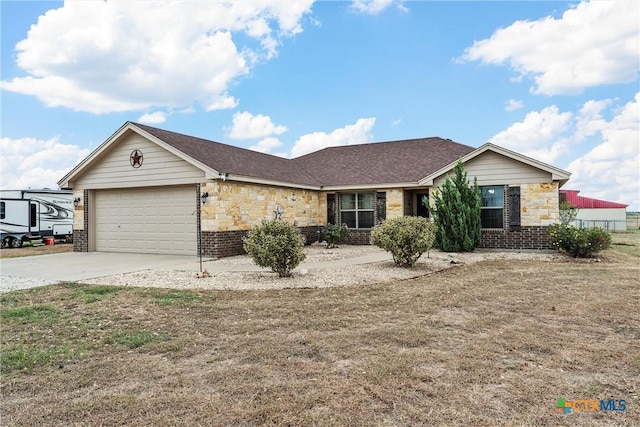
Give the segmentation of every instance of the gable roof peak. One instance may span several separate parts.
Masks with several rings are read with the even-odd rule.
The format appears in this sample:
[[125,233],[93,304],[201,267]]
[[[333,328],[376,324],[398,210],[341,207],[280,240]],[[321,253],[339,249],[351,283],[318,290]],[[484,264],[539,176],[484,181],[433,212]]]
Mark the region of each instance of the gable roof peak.
[[221,173],[262,180],[318,187],[320,183],[310,174],[289,159],[244,148],[161,129],[146,125],[132,123],[132,125],[209,167]]

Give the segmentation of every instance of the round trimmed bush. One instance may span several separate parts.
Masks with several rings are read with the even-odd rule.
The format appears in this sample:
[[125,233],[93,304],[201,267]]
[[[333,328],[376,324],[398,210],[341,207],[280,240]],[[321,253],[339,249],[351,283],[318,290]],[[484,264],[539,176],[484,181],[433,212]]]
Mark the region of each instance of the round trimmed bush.
[[257,266],[270,268],[281,277],[288,277],[292,275],[292,270],[296,268],[306,257],[304,250],[305,238],[296,226],[280,219],[269,220],[264,219],[254,227],[243,240],[244,249],[250,256]]
[[435,237],[435,226],[429,219],[420,217],[407,216],[388,219],[373,229],[371,233],[371,244],[379,247],[391,253],[395,264],[402,267],[410,267],[414,265],[423,253],[431,249],[433,245]]

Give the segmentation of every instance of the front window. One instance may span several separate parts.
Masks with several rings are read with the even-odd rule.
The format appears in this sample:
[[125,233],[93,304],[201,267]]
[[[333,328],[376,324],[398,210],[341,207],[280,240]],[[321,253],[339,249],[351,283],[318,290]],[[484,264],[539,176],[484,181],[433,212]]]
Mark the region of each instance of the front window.
[[6,207],[5,202],[0,202],[0,219],[5,219],[6,215]]
[[488,186],[484,187],[481,187],[482,203],[481,208],[481,228],[503,228],[504,193],[504,190],[502,186]]
[[374,209],[375,193],[342,193],[340,196],[340,206],[341,222],[351,228],[372,228],[374,225]]

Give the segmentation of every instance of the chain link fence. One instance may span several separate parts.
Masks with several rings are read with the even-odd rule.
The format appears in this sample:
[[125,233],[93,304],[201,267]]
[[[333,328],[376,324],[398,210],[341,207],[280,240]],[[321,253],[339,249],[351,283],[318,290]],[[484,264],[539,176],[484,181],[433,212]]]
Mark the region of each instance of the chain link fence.
[[626,221],[622,220],[597,220],[575,219],[570,223],[579,228],[594,228],[596,227],[601,228],[608,232],[620,231],[635,230],[640,229],[640,215],[627,215]]
[[629,230],[639,230],[640,228],[640,214],[634,214],[632,215],[627,215],[627,220],[626,222],[628,231]]

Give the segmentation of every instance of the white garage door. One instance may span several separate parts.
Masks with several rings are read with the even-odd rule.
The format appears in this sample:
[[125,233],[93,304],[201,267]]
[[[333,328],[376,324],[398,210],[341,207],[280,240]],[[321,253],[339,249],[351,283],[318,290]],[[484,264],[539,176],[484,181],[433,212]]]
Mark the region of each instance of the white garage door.
[[197,218],[196,214],[197,204],[195,186],[177,186],[175,187],[152,187],[141,189],[101,190],[96,192],[95,203],[96,251],[144,253],[197,255]]

